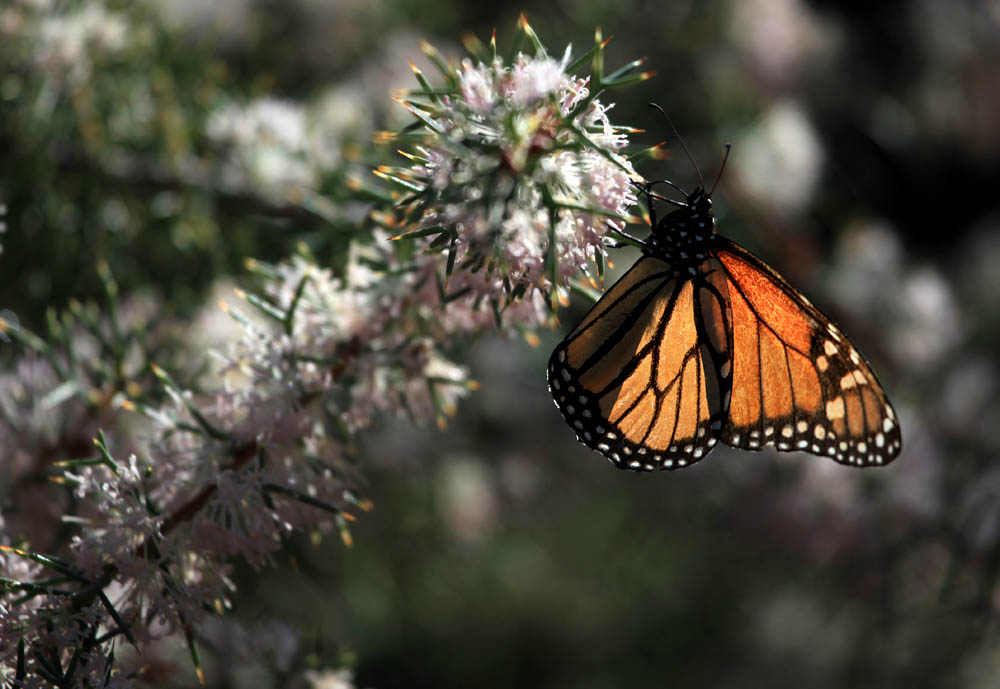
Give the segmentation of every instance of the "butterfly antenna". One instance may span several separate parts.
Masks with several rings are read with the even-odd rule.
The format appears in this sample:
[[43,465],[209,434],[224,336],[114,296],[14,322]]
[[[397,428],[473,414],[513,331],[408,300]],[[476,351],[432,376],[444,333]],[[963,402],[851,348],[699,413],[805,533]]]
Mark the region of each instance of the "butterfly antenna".
[[707,196],[711,197],[725,169],[729,156],[731,149],[731,143],[727,143],[725,146],[726,150],[723,161],[716,178],[712,186],[711,192],[710,190]]
[[679,141],[685,153],[695,169],[701,183],[702,189],[706,186],[701,173],[694,159],[684,142],[678,131],[662,107],[655,103],[649,103],[649,106],[659,110]]

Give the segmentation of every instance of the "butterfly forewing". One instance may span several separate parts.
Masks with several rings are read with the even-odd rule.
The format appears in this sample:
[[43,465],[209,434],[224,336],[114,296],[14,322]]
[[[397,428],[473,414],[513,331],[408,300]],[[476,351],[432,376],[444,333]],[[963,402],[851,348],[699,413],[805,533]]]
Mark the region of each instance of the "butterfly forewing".
[[550,388],[558,407],[581,441],[608,457],[618,466],[638,470],[684,467],[703,457],[717,442],[723,423],[728,376],[719,376],[719,363],[728,357],[725,301],[714,295],[701,317],[704,295],[691,280],[683,279],[665,262],[646,255],[600,300],[551,355],[548,372]]

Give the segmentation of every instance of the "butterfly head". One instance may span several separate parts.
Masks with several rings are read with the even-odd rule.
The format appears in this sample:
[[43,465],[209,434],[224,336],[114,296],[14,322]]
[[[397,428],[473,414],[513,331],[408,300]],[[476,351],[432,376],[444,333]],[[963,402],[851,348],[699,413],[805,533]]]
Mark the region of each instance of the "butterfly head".
[[686,203],[693,216],[712,220],[712,226],[714,229],[714,218],[712,208],[712,201],[710,195],[702,187],[698,187],[691,193],[687,196]]

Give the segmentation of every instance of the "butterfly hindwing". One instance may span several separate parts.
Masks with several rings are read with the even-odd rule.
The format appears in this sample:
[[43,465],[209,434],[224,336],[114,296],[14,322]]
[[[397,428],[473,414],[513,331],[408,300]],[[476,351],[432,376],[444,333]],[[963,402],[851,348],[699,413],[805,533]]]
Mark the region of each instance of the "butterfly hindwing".
[[666,262],[648,255],[641,258],[593,307],[580,323],[553,352],[548,369],[550,389],[560,411],[583,443],[607,456],[619,467],[640,470],[684,467],[703,457],[717,442],[722,427],[728,377],[719,375],[719,362],[728,357],[725,299],[713,297],[705,306],[707,291],[699,290],[692,278],[679,276]]
[[706,380],[706,392],[711,410],[710,427],[714,437],[720,437],[732,394],[732,352],[733,348],[732,325],[732,312],[730,303],[728,283],[725,272],[717,259],[711,257],[703,260],[699,265],[692,283],[695,291],[695,320],[701,351],[701,358]]
[[885,393],[866,361],[834,324],[762,261],[738,245],[717,236],[717,256],[725,271],[729,289],[733,338],[733,394],[722,439],[733,447],[754,450],[770,444],[780,450],[812,452],[854,466],[882,465],[894,459],[902,445],[897,417]]

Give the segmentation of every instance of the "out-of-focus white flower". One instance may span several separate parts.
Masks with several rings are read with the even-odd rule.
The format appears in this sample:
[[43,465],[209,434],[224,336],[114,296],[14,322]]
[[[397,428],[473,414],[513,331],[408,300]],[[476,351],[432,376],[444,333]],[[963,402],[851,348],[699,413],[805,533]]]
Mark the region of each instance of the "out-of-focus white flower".
[[[754,621],[753,627],[747,630],[748,641],[762,657],[791,658],[796,663],[803,663],[822,671],[828,672],[839,666],[852,653],[852,641],[857,633],[856,629],[860,622],[848,611],[827,608],[820,600],[792,587],[784,587],[779,591],[756,602],[757,609],[748,618]],[[821,639],[824,646],[824,651],[821,655],[814,651]]]
[[893,327],[888,334],[889,343],[896,355],[912,370],[918,370],[935,364],[959,342],[963,333],[963,323],[953,290],[945,278],[933,267],[927,266],[911,272],[904,280],[900,289],[896,290],[895,310],[897,317]]
[[736,172],[747,189],[758,198],[769,202],[785,213],[800,211],[811,201],[816,184],[819,180],[824,160],[824,151],[812,124],[798,104],[786,100],[775,105],[766,112],[758,125],[746,133],[736,145],[741,154],[732,160]]
[[447,460],[442,467],[438,481],[439,500],[442,518],[447,529],[456,540],[468,542],[478,541],[488,535],[496,520],[498,509],[498,502],[495,492],[494,483],[482,462],[476,458],[454,457]]
[[830,53],[839,44],[838,28],[829,16],[818,17],[803,0],[741,0],[733,4],[730,25],[730,31],[736,44],[741,47],[759,79],[772,88],[788,87],[815,59]]
[[294,151],[300,151],[305,143],[305,115],[301,107],[292,102],[269,97],[265,97],[251,103],[244,107],[233,105],[227,106],[212,115],[207,124],[206,132],[211,138],[227,139],[244,146],[263,142],[272,143],[279,147]]
[[213,2],[205,2],[201,0],[168,0],[155,3],[167,23],[194,35],[210,35],[214,42],[231,45],[241,43],[250,39],[255,35],[254,29],[256,25],[252,0],[217,0]]
[[[7,209],[5,204],[0,204],[0,235],[6,234],[7,229],[7,225],[4,219],[6,215]],[[0,254],[4,253],[3,252],[3,246],[0,242]]]
[[248,188],[281,201],[315,185],[315,174],[306,157],[308,142],[305,110],[297,104],[273,98],[263,98],[245,105],[231,104],[220,107],[209,118],[206,128],[206,135],[218,144],[230,147],[226,167],[223,171],[225,184],[235,188]]
[[345,145],[369,140],[373,129],[374,115],[370,104],[371,94],[367,93],[362,84],[352,82],[323,91],[309,105],[307,111],[307,143],[306,156],[318,171],[334,170],[342,163]]
[[343,161],[344,147],[350,142],[369,138],[371,115],[364,92],[357,85],[328,90],[307,105],[270,97],[261,98],[245,104],[231,103],[220,105],[209,117],[205,131],[208,138],[223,149],[223,183],[230,188],[258,193],[277,202],[297,201],[305,194],[317,187],[324,174],[337,170]]
[[51,74],[60,76],[67,75],[72,81],[79,82],[90,76],[95,57],[103,53],[112,53],[125,47],[128,33],[128,25],[122,17],[108,11],[101,2],[86,3],[76,12],[65,14],[56,14],[44,17],[37,28],[36,38],[38,42],[35,55],[36,61]]
[[840,306],[853,317],[877,320],[890,304],[890,296],[895,286],[902,280],[905,267],[906,253],[896,231],[886,223],[873,219],[867,219],[851,223],[838,237],[835,256],[824,284]]
[[355,689],[352,671],[348,668],[342,668],[340,669],[308,670],[303,674],[311,689]]

